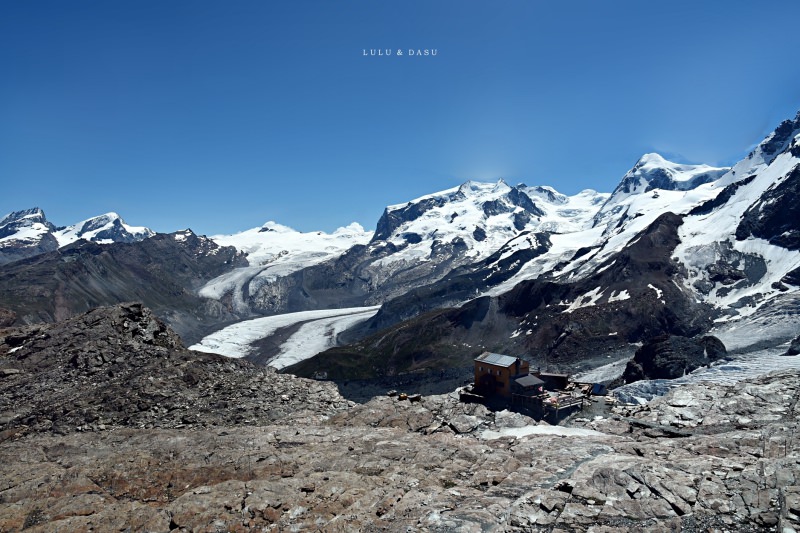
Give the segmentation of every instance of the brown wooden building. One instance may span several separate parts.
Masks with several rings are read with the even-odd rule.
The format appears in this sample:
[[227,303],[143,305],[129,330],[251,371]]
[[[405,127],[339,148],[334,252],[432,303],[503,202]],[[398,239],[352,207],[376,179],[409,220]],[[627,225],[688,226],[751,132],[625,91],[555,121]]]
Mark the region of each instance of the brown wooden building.
[[512,383],[515,379],[529,375],[529,363],[520,359],[505,355],[485,352],[474,360],[474,386],[477,393],[486,396],[500,396],[511,399]]

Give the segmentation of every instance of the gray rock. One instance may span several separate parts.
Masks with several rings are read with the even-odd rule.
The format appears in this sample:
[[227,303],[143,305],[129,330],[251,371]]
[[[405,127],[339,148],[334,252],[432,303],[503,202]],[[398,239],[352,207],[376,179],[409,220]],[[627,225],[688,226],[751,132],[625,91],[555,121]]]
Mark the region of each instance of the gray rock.
[[464,414],[457,416],[450,420],[449,425],[452,429],[458,433],[469,433],[476,429],[480,425],[481,421],[478,417]]

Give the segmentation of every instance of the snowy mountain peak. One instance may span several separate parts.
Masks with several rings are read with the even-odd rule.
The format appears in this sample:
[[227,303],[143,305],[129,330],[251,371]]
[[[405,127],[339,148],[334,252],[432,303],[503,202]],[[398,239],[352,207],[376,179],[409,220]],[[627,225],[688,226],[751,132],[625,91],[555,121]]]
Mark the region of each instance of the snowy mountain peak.
[[248,254],[248,261],[255,267],[267,264],[273,264],[277,261],[287,264],[291,262],[292,268],[299,269],[301,265],[308,266],[334,256],[357,244],[365,244],[372,237],[372,233],[367,231],[357,222],[340,228],[330,234],[321,231],[301,232],[273,221],[269,221],[261,227],[248,230],[231,235],[217,235],[210,237],[221,246],[233,246],[238,250]]
[[56,227],[47,220],[42,209],[36,207],[10,213],[0,220],[0,264],[6,263],[57,249],[58,245],[52,235]]
[[611,197],[621,194],[635,194],[648,192],[655,189],[670,190],[691,190],[702,184],[714,181],[730,170],[726,167],[714,167],[703,164],[680,164],[668,160],[656,153],[647,153],[640,158],[631,170],[624,175],[620,183]]
[[286,233],[295,232],[295,230],[287,226],[278,223],[274,221],[267,221],[259,230],[260,233],[269,232]]
[[[456,195],[449,195],[451,190],[444,191],[432,196],[438,196],[444,198],[449,197],[450,200],[465,198],[472,198],[477,196],[481,196],[489,194],[502,194],[514,189],[501,178],[496,182],[481,182],[470,180],[465,182],[458,187]],[[419,200],[424,200],[426,197],[421,198],[411,202],[415,203]]]
[[646,166],[656,166],[661,167],[671,165],[672,163],[659,154],[654,152],[650,152],[652,153],[647,153],[641,156],[634,168],[640,168]]
[[31,242],[40,240],[42,235],[51,232],[55,227],[49,222],[48,222],[42,209],[36,207],[10,213],[0,220],[0,241],[6,241]]
[[[676,213],[682,213],[694,206],[693,202],[703,197],[713,196],[715,192],[707,191],[701,186],[719,182],[722,177],[729,173],[730,168],[709,166],[704,164],[683,164],[670,161],[656,153],[646,153],[637,162],[622,178],[619,184],[594,217],[593,227],[604,227],[604,234],[614,231],[618,231],[622,223],[629,219],[642,217],[637,227],[646,222],[652,222],[654,213],[669,210]],[[698,192],[693,196],[689,192]],[[685,198],[688,194],[693,198]]]
[[135,242],[154,236],[155,232],[145,227],[129,226],[116,212],[109,212],[102,215],[96,216],[54,232],[54,236],[58,241],[60,247],[82,239],[88,240],[104,244],[115,242]]
[[531,198],[538,198],[552,204],[564,204],[568,202],[568,197],[560,193],[553,188],[548,186],[540,186],[528,187],[522,184],[517,187],[525,191]]
[[4,226],[13,222],[19,222],[25,220],[33,222],[38,222],[45,223],[46,221],[45,215],[42,209],[37,207],[13,212],[6,215],[0,222],[0,227]]

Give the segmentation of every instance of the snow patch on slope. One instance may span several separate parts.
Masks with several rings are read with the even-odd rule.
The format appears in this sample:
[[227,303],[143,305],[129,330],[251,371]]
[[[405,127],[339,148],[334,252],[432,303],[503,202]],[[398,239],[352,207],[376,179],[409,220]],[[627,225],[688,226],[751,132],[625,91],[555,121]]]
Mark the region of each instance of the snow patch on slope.
[[595,306],[602,297],[603,295],[603,291],[601,287],[596,287],[595,289],[577,298],[572,302],[562,302],[560,305],[568,307],[562,313],[571,313],[579,308]]

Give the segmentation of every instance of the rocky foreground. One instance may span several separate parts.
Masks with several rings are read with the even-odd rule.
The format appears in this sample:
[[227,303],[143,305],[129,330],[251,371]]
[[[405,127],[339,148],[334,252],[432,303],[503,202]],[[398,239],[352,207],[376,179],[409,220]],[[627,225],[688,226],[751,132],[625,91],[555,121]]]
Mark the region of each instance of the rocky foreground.
[[130,305],[97,310],[55,325],[0,330],[0,531],[596,531],[800,531],[800,410],[800,375],[780,373],[736,386],[700,385],[679,389],[643,407],[617,408],[603,417],[574,418],[567,428],[539,425],[524,416],[458,403],[456,395],[425,396],[415,402],[382,396],[360,405],[345,401],[331,384],[281,375],[246,363],[186,350],[178,338],[142,306]]

